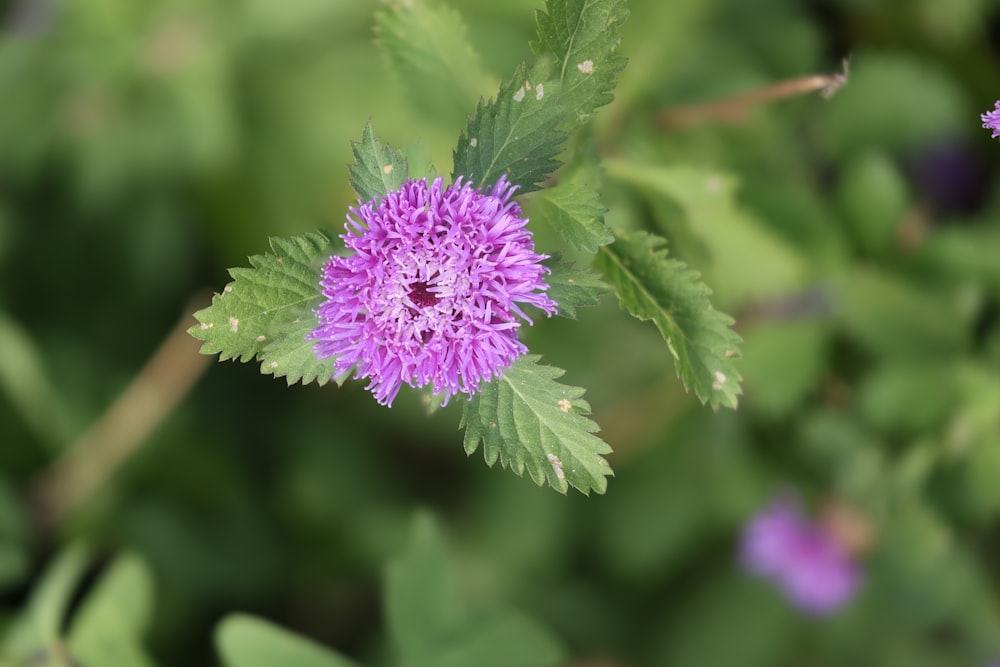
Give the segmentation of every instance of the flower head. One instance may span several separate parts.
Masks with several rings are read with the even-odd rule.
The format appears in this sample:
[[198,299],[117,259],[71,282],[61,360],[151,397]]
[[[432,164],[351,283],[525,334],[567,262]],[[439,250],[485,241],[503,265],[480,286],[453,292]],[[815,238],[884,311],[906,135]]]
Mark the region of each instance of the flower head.
[[981,118],[983,122],[982,128],[992,129],[991,139],[1000,136],[1000,101],[996,101],[994,110],[981,114]]
[[746,526],[742,540],[742,563],[749,572],[772,580],[792,603],[807,612],[820,615],[835,612],[852,597],[860,581],[860,574],[851,557],[830,531],[804,517],[794,499],[785,497],[778,499],[755,516]]
[[487,195],[459,179],[447,189],[439,177],[430,184],[425,180],[410,180],[383,198],[351,207],[343,238],[352,255],[331,257],[323,271],[321,283],[325,300],[316,311],[319,323],[311,335],[318,358],[335,357],[335,374],[355,369],[355,377],[369,379],[368,387],[380,403],[391,405],[403,382],[416,388],[431,385],[434,394],[443,394],[444,401],[459,392],[471,395],[528,350],[516,335],[522,319],[532,323],[519,304],[533,305],[551,315],[557,306],[546,294],[544,255],[535,253],[531,233],[517,203],[510,199],[515,189],[502,177]]

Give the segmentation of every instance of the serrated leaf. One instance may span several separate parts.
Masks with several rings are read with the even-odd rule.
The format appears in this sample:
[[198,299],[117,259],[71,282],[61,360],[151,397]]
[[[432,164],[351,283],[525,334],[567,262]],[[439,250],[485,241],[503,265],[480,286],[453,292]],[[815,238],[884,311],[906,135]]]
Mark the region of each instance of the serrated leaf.
[[431,7],[420,0],[404,3],[395,3],[376,13],[375,26],[378,45],[386,55],[400,85],[405,89],[407,100],[422,111],[428,119],[450,128],[465,121],[468,112],[480,97],[495,88],[481,68],[478,55],[468,41],[466,27],[457,12],[447,6]]
[[[453,180],[463,175],[482,187],[492,185],[506,172],[510,181],[526,192],[538,189],[538,184],[559,165],[557,157],[569,129],[582,122],[598,107],[610,102],[617,72],[624,67],[625,59],[616,55],[621,25],[627,15],[620,0],[549,0],[546,11],[538,14],[539,38],[534,50],[542,57],[540,62],[529,70],[525,64],[519,66],[513,78],[502,86],[496,98],[479,104],[455,150]],[[555,68],[546,60],[549,53],[556,58]]]
[[204,354],[220,354],[220,360],[238,359],[243,363],[253,359],[261,361],[261,373],[287,378],[288,385],[301,381],[304,385],[315,380],[321,385],[331,380],[333,359],[318,360],[313,351],[313,343],[305,337],[317,324],[313,309],[323,299],[319,283],[321,266],[330,255],[333,236],[319,231],[287,239],[271,239],[272,253],[250,257],[251,268],[230,269],[234,281],[213,298],[211,306],[194,314],[200,324],[189,329],[190,335],[205,342],[200,351]]
[[573,181],[563,181],[557,185],[546,188],[532,197],[532,218],[550,225],[569,243],[579,250],[595,254],[599,247],[612,242],[615,238],[602,220],[606,210],[602,203],[597,189],[581,182]]
[[333,651],[311,640],[293,633],[265,620],[244,614],[231,614],[223,619],[215,629],[215,645],[226,667],[354,667],[355,663]]
[[615,289],[622,307],[638,319],[652,321],[664,337],[674,357],[678,375],[686,388],[714,409],[721,405],[735,409],[742,379],[733,362],[739,357],[739,336],[730,328],[733,322],[730,317],[714,309],[709,299],[710,291],[698,274],[679,261],[668,258],[664,239],[644,232],[635,232],[628,234],[616,234],[616,243],[602,248],[598,258],[598,266]]
[[352,142],[352,150],[356,162],[349,166],[352,186],[362,201],[367,201],[384,196],[388,193],[397,189],[408,179],[408,165],[406,159],[391,147],[383,144],[376,138],[370,121],[365,125],[360,142]]
[[[699,249],[707,250],[708,261],[704,268],[705,277],[713,286],[718,300],[723,303],[736,304],[783,295],[802,286],[808,269],[803,257],[796,250],[740,205],[737,198],[737,181],[726,174],[684,165],[668,165],[646,164],[629,160],[614,159],[603,162],[608,175],[649,192],[655,200],[663,197],[680,206],[684,213],[685,232],[690,232],[696,239]],[[683,234],[670,233],[671,237],[683,238]]]
[[576,114],[578,122],[585,122],[594,110],[611,102],[617,74],[625,67],[627,59],[617,54],[621,36],[621,28],[628,15],[623,0],[547,0],[545,10],[539,10],[536,15],[538,40],[532,46],[537,55],[549,53],[555,56],[561,103]]
[[464,444],[466,452],[471,455],[482,441],[484,457],[490,467],[497,462],[521,475],[526,469],[531,479],[540,485],[545,481],[564,494],[570,485],[587,494],[592,490],[603,493],[612,470],[602,455],[610,452],[611,448],[594,434],[599,428],[587,415],[591,412],[588,403],[582,399],[584,389],[560,384],[554,380],[565,373],[562,369],[538,364],[539,355],[527,355],[517,360],[498,378],[488,384],[465,405],[462,420],[465,429]]
[[556,158],[567,135],[559,127],[565,116],[565,108],[554,102],[556,84],[547,81],[549,72],[547,64],[539,64],[529,71],[523,63],[517,69],[513,78],[502,86],[496,98],[479,104],[460,139],[454,154],[453,181],[462,175],[480,187],[492,186],[505,172],[510,183],[520,186],[522,193],[538,189],[537,185],[560,165]]
[[612,288],[595,273],[588,270],[576,268],[573,264],[555,261],[547,264],[552,272],[545,278],[549,288],[547,294],[557,303],[559,315],[570,318],[576,318],[576,308],[598,305],[601,295]]

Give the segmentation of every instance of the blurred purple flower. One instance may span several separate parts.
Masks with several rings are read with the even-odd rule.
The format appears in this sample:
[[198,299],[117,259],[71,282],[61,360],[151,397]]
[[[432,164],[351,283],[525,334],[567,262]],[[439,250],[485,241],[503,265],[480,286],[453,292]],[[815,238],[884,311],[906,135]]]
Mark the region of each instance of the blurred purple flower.
[[795,498],[786,496],[778,499],[755,516],[746,526],[742,537],[741,554],[742,563],[749,572],[771,580],[795,606],[809,613],[823,615],[835,612],[853,596],[860,581],[860,574],[855,563],[833,534],[822,525],[812,522],[803,516]]
[[546,295],[544,256],[535,253],[531,234],[518,204],[510,199],[515,189],[502,177],[487,195],[459,179],[446,189],[441,180],[411,180],[384,197],[352,208],[342,237],[352,256],[332,256],[323,270],[321,284],[325,300],[316,311],[319,323],[311,335],[318,358],[335,357],[335,375],[355,369],[355,377],[370,379],[367,387],[381,404],[390,405],[404,382],[415,388],[431,385],[434,394],[443,394],[443,401],[460,392],[471,395],[528,350],[518,339],[519,318],[532,322],[517,304],[530,304],[552,315],[557,304]]
[[995,102],[995,109],[980,115],[983,122],[982,128],[993,129],[991,139],[1000,136],[1000,101]]
[[963,215],[972,214],[980,208],[991,192],[992,177],[975,148],[964,139],[952,137],[940,137],[936,140],[922,145],[908,159],[909,174],[913,181],[914,191],[919,193],[921,200],[927,203],[935,215],[931,222],[939,221],[938,216]]

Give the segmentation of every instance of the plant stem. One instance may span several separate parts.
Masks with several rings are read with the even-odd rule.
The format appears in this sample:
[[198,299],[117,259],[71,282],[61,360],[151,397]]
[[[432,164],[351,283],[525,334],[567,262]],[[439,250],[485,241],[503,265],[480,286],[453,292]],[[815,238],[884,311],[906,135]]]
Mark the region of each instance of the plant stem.
[[656,116],[656,122],[661,127],[674,129],[711,121],[735,123],[743,119],[752,107],[799,95],[820,91],[821,96],[828,99],[848,81],[848,62],[845,58],[843,73],[813,75],[786,80],[744,93],[709,102],[671,107],[661,110]]
[[200,343],[186,333],[191,322],[189,313],[194,311],[189,307],[182,318],[118,399],[48,467],[39,473],[32,483],[29,491],[32,507],[39,525],[46,529],[55,526],[95,490],[104,485],[116,470],[146,442],[150,435],[188,392],[208,365],[210,358],[199,353]]

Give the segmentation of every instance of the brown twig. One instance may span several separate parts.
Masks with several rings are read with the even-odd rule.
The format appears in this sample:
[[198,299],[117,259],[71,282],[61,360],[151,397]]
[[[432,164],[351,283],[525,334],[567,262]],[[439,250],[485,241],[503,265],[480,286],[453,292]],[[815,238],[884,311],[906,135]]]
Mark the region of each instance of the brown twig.
[[826,75],[813,75],[786,80],[745,93],[709,102],[667,108],[659,112],[656,117],[657,125],[666,128],[675,128],[691,126],[702,122],[715,121],[734,123],[741,121],[753,107],[778,100],[819,91],[823,99],[828,99],[847,82],[849,71],[848,62],[845,58],[843,65],[843,72]]
[[30,490],[32,506],[40,526],[47,528],[55,525],[99,487],[105,483],[124,461],[134,454],[156,428],[188,392],[208,365],[209,357],[199,354],[200,343],[186,333],[194,308],[187,308],[182,318],[120,397],[57,459],[33,480]]

